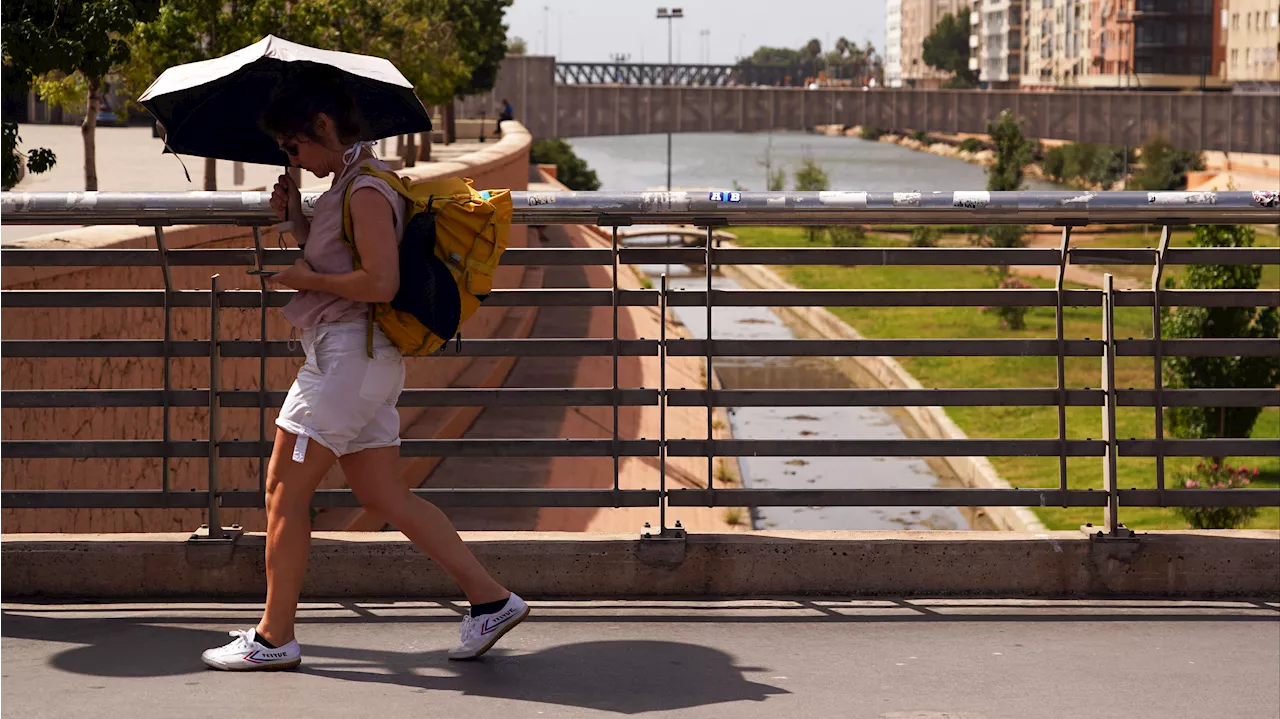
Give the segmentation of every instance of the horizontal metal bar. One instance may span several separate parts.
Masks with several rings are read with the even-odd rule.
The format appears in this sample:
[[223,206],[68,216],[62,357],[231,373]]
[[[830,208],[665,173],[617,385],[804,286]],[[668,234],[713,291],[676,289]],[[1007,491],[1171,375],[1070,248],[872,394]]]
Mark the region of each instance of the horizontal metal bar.
[[[0,356],[8,358],[67,357],[164,357],[164,344],[163,340],[8,340],[0,344]],[[556,356],[575,357],[612,355],[612,339],[468,339],[458,343],[451,343],[442,351],[441,356]],[[218,344],[223,357],[258,357],[264,346],[268,357],[303,357],[303,349],[296,343],[291,350],[288,341],[226,340]],[[618,354],[622,356],[656,356],[657,340],[619,340]],[[172,357],[208,357],[208,341],[186,340],[170,342]]]
[[[916,439],[887,440],[739,440],[668,439],[668,456],[703,457],[710,453],[714,456],[744,457],[764,456],[911,457],[922,456],[1059,456],[1060,442],[1055,439],[958,439],[938,440]],[[1103,456],[1107,444],[1099,440],[1069,440],[1064,444],[1067,456]]]
[[[1242,356],[1258,357],[1273,356],[1280,356],[1280,339],[1258,339],[1213,338],[1209,339],[1166,339],[1161,342],[1161,351],[1164,356],[1227,357]],[[1115,341],[1117,356],[1152,357],[1155,350],[1155,341],[1127,339]]]
[[[1057,304],[1056,291],[1051,289],[1012,290],[956,290],[938,289],[916,290],[728,290],[712,289],[712,304],[720,306],[779,307],[908,307],[997,306],[1051,307]],[[1065,306],[1101,306],[1102,292],[1094,290],[1070,290],[1064,292]],[[702,290],[675,290],[670,293],[670,306],[705,306],[708,294]]]
[[[1280,305],[1280,290],[1162,290],[1160,294],[1160,305],[1165,306],[1232,307],[1263,307]],[[1151,290],[1126,290],[1116,292],[1116,306],[1134,306],[1151,307],[1154,294]]]
[[[840,223],[907,222],[914,224],[1071,224],[1108,223],[1175,224],[1214,223],[1275,224],[1280,218],[1280,208],[1256,202],[1250,192],[1183,193],[1111,192],[1089,193],[1033,190],[1016,192],[740,192],[732,202],[727,193],[689,192],[512,192],[514,222],[520,224],[673,223],[688,224],[827,225]],[[0,208],[9,224],[227,224],[249,226],[275,225],[278,221],[269,206],[269,192],[155,193],[21,193],[7,192],[0,196]],[[304,214],[309,214],[319,193],[304,193]]]
[[[937,306],[1056,306],[1056,291],[1051,289],[1011,290],[963,290],[929,289],[925,290],[712,290],[713,303],[720,306],[811,307],[861,306],[884,307]],[[164,307],[164,290],[0,290],[0,302],[8,308]],[[523,289],[493,291],[484,302],[488,306],[610,306],[612,293],[607,289]],[[1248,307],[1280,306],[1280,290],[1162,290],[1160,303],[1165,306]],[[259,308],[259,290],[226,290],[221,293],[220,304],[224,307]],[[170,296],[171,307],[208,308],[208,290],[174,290]],[[618,293],[620,306],[657,306],[659,297],[654,290],[623,290]],[[1064,306],[1101,306],[1101,292],[1096,290],[1065,290]],[[705,306],[707,292],[699,290],[676,290],[670,293],[671,306]],[[1117,292],[1117,306],[1151,306],[1153,294],[1149,289]],[[292,290],[269,290],[267,306],[283,307],[297,294]]]
[[[451,507],[656,507],[661,496],[657,490],[535,489],[463,489],[434,488],[410,490],[415,494],[439,506]],[[165,492],[157,490],[6,490],[0,493],[0,501],[8,508],[204,508],[209,504],[207,491]],[[219,506],[237,508],[260,508],[264,506],[264,496],[258,491],[232,490],[218,493]],[[310,504],[314,507],[358,507],[359,502],[350,490],[317,490]]]
[[1155,264],[1156,250],[1148,248],[1108,248],[1076,247],[1068,249],[1068,256],[1070,264],[1077,265],[1124,265],[1129,264],[1150,266]]
[[1212,507],[1243,506],[1263,507],[1280,506],[1280,489],[1254,489],[1237,488],[1220,490],[1206,489],[1179,489],[1162,491],[1132,489],[1119,491],[1119,501],[1122,506],[1159,507],[1203,506]]
[[[403,440],[400,449],[401,456],[410,457],[612,457],[615,449],[613,439],[490,439],[426,440]],[[30,440],[7,440],[0,443],[0,450],[6,458],[34,459],[43,458],[130,458],[163,457],[164,442],[159,440],[34,441]],[[270,455],[272,442],[225,440],[217,443],[222,457],[265,457]],[[615,450],[621,456],[656,456],[659,446],[658,440],[619,440]],[[207,441],[176,441],[169,443],[169,457],[208,457]]]
[[[464,406],[468,407],[509,406],[612,406],[614,397],[613,389],[571,388],[546,389],[502,388],[498,389],[451,389],[405,390],[400,396],[398,407]],[[25,409],[44,408],[160,407],[164,405],[164,391],[160,389],[146,390],[114,390],[77,389],[73,390],[0,390],[0,406]],[[223,408],[258,408],[260,394],[255,390],[226,390],[219,393]],[[620,406],[655,406],[658,398],[657,390],[640,388],[618,390],[617,400]],[[188,390],[170,390],[170,407],[208,407],[207,389]],[[283,389],[266,392],[266,407],[280,408],[287,394]]]
[[[827,339],[819,340],[712,340],[712,355],[725,357],[740,356],[1057,356],[1057,341],[1050,339]],[[164,343],[159,340],[10,340],[0,343],[0,356],[9,358],[66,357],[163,357]],[[477,339],[451,345],[442,354],[474,357],[483,356],[611,356],[612,339]],[[1280,341],[1242,338],[1162,340],[1164,356],[1274,356],[1280,353]],[[224,357],[258,357],[264,345],[268,357],[303,356],[301,346],[290,349],[287,341],[226,340],[218,344]],[[1155,349],[1153,340],[1116,340],[1117,356],[1150,357]],[[186,340],[170,342],[173,357],[208,357],[208,341]],[[656,356],[656,340],[619,340],[619,356]],[[705,356],[705,340],[668,340],[670,356]],[[1064,343],[1067,356],[1100,356],[1103,343],[1097,340],[1069,340]]]
[[[1235,265],[1258,264],[1280,264],[1280,248],[1253,247],[1249,248],[1169,248],[1165,251],[1164,265]],[[1276,222],[1272,220],[1269,224]]]
[[1088,490],[1011,489],[946,489],[718,489],[714,490],[678,489],[668,493],[668,502],[670,506],[806,506],[828,507],[833,506],[1046,506],[1104,507],[1108,496],[1102,491]]
[[[410,490],[415,494],[441,507],[657,507],[660,500],[659,490],[565,489],[483,488],[471,489],[434,488]],[[354,494],[348,490],[318,490],[313,498],[312,507],[351,507],[360,506]]]
[[726,248],[715,251],[715,263],[719,265],[862,266],[961,266],[1016,265],[1059,266],[1061,253],[1055,249],[1027,248],[748,248]]
[[1157,449],[1165,456],[1201,457],[1250,456],[1280,456],[1280,439],[1259,439],[1213,438],[1211,439],[1166,439],[1159,443],[1155,440],[1117,440],[1118,450],[1121,456],[1138,457],[1150,457],[1157,456]]
[[[1257,407],[1280,406],[1280,389],[1274,388],[1221,388],[1219,389],[1164,389],[1161,394],[1164,406],[1241,407]],[[1156,392],[1150,389],[1122,389],[1116,391],[1118,406],[1154,407],[1156,401]]]
[[[1004,388],[1000,389],[932,388],[924,389],[770,390],[713,390],[714,406],[741,407],[787,406],[791,407],[892,406],[1051,406],[1057,404],[1057,390],[1049,388]],[[397,405],[402,407],[461,406],[469,407],[512,406],[612,406],[614,390],[574,388],[543,389],[529,388],[500,388],[496,389],[446,389],[404,390]],[[0,390],[0,406],[19,409],[52,408],[163,407],[163,390],[76,389],[72,390]],[[1162,394],[1165,406],[1260,407],[1280,406],[1280,388],[1244,389],[1228,388],[1224,389],[1165,389]],[[659,394],[655,389],[633,388],[618,390],[618,403],[622,406],[656,406]],[[259,395],[256,390],[227,390],[219,393],[223,408],[258,408]],[[668,389],[669,406],[706,406],[709,391],[697,389]],[[207,407],[208,401],[206,389],[171,390],[169,405],[175,407]],[[1147,389],[1117,389],[1118,406],[1153,407],[1155,402],[1155,391]],[[1075,389],[1067,391],[1067,406],[1102,406],[1102,390]],[[268,391],[265,406],[278,409],[288,393],[282,390]]]
[[[708,490],[677,489],[668,494],[670,506],[787,506],[1105,506],[1106,494],[1096,490],[988,489],[945,489],[897,490],[855,489],[821,490],[722,489]],[[412,490],[414,494],[443,507],[656,507],[660,494],[657,490],[531,489],[458,489],[434,488]],[[0,501],[7,508],[202,508],[208,505],[207,491],[111,490],[6,490],[0,493]],[[1280,506],[1280,489],[1186,490],[1159,491],[1132,489],[1119,491],[1120,504],[1133,507],[1222,506]],[[351,490],[318,490],[311,501],[313,507],[355,507],[360,505]],[[264,495],[256,491],[234,490],[219,493],[220,506],[236,508],[262,508]]]
[[[493,439],[401,440],[400,455],[404,457],[613,457],[615,448],[613,439],[522,439],[494,438]],[[220,454],[224,457],[264,457],[270,454],[272,442],[240,441],[219,441]],[[659,440],[618,440],[616,450],[619,456],[656,456],[659,449]]]
[[[161,258],[158,249],[30,249],[20,248],[0,248],[0,266],[34,267],[41,266],[74,267],[116,266],[159,266]],[[500,264],[515,266],[564,265],[577,266],[612,265],[612,250],[597,248],[510,248],[504,252]],[[251,249],[194,249],[169,251],[171,266],[247,267],[256,265],[255,250]],[[287,266],[303,256],[298,249],[268,249],[264,251],[265,266]]]
[[[0,443],[0,452],[5,458],[16,459],[61,458],[159,458],[165,455],[165,442],[161,440],[88,440],[82,441],[60,440],[6,440]],[[168,456],[183,458],[202,458],[208,456],[207,441],[172,441],[168,443]]]
[[[806,340],[711,340],[711,354],[724,357],[741,356],[970,356],[978,357],[1009,356],[1057,356],[1058,342],[1052,339],[834,339]],[[705,356],[707,340],[668,340],[668,354],[674,356]],[[1095,340],[1069,340],[1064,343],[1067,356],[1101,356],[1102,342]]]
[[[926,389],[870,389],[716,390],[709,393],[715,407],[800,407],[887,406],[1057,406],[1057,389],[974,389],[930,388]],[[668,390],[668,406],[705,406],[708,402],[708,390],[696,389]],[[1067,390],[1066,404],[1070,406],[1102,406],[1104,395],[1102,390]]]

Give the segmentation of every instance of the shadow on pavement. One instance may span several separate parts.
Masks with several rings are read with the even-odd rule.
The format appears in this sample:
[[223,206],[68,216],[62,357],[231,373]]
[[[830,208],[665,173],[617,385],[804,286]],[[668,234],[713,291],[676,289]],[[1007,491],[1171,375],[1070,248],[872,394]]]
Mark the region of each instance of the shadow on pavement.
[[[719,650],[681,642],[622,640],[568,644],[518,654],[499,647],[475,662],[449,662],[443,650],[400,652],[314,644],[304,645],[304,663],[298,671],[316,677],[397,685],[425,691],[452,691],[469,695],[595,709],[627,714],[679,709],[743,700],[759,701],[788,691],[748,680],[743,673],[765,671],[759,668],[735,666],[731,656]],[[159,677],[209,672],[198,657],[204,649],[229,641],[226,633],[113,619],[53,619],[4,612],[3,635],[6,639],[29,639],[81,645],[60,651],[49,662],[54,668],[75,674],[120,678]]]

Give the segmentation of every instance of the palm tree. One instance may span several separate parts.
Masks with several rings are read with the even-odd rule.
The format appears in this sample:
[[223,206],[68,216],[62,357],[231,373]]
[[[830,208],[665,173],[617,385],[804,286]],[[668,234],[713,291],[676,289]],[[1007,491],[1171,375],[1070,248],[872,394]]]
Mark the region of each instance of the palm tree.
[[851,47],[850,43],[845,37],[841,36],[836,42],[835,47],[836,52],[842,57],[847,53],[848,53]]

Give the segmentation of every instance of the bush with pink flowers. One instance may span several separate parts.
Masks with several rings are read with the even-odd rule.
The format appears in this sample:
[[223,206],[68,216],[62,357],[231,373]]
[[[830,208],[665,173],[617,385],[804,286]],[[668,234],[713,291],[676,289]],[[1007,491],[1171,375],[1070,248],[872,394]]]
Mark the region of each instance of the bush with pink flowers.
[[[1030,308],[1023,306],[983,306],[979,308],[981,312],[996,314],[1000,319],[1002,328],[1012,330],[1021,330],[1026,328],[1025,316]],[[1030,289],[1032,286],[1012,276],[1006,276],[1000,282],[999,289]]]
[[[1251,477],[1259,475],[1257,468],[1233,467],[1229,464],[1207,464],[1201,461],[1192,474],[1178,476],[1181,486],[1186,489],[1229,489],[1248,487]],[[1178,512],[1193,529],[1231,529],[1241,527],[1258,514],[1259,509],[1255,507],[1179,507]]]

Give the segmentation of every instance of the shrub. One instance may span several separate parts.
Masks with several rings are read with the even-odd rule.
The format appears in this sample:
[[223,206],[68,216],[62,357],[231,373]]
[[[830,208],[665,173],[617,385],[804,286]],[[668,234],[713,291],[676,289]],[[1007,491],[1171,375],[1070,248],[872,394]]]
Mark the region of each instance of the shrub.
[[1202,153],[1180,150],[1174,147],[1159,134],[1151,137],[1143,146],[1141,152],[1141,168],[1133,174],[1132,185],[1134,189],[1158,191],[1184,189],[1188,171],[1205,169]]
[[962,151],[973,153],[981,151],[984,147],[983,143],[976,138],[967,138],[962,141],[959,147]]
[[[1030,308],[1023,306],[985,306],[980,308],[980,311],[986,314],[994,314],[1001,319],[1001,327],[1010,330],[1021,330],[1026,328],[1025,317]],[[1005,276],[999,284],[998,289],[1030,289],[1030,285],[1012,276]]]
[[910,133],[910,137],[914,140],[923,144],[926,145],[932,144],[933,140],[926,132],[917,130]]
[[[1190,475],[1177,475],[1183,487],[1187,489],[1230,489],[1248,487],[1251,476],[1256,476],[1259,471],[1255,468],[1251,470],[1243,467],[1234,468],[1230,465],[1208,464],[1201,462]],[[1232,529],[1241,527],[1258,514],[1259,507],[1196,507],[1177,507],[1178,514],[1184,518],[1192,529]]]
[[[1267,388],[1280,384],[1280,357],[1272,354],[1259,356],[1202,357],[1173,356],[1163,359],[1170,388]],[[1166,311],[1161,333],[1165,339],[1198,338],[1274,338],[1280,335],[1280,315],[1275,307],[1187,307]],[[1186,406],[1167,408],[1166,416],[1171,434],[1183,438],[1229,438],[1250,437],[1261,407],[1208,407]],[[1167,281],[1165,286],[1210,290],[1255,289],[1261,285],[1262,265],[1190,265],[1179,282]],[[1199,225],[1190,244],[1195,247],[1251,247],[1255,242],[1253,227]]]
[[858,225],[834,225],[827,228],[828,239],[833,247],[858,247],[864,245],[866,238],[866,230],[864,226]]
[[912,247],[936,247],[938,240],[942,237],[942,232],[938,228],[931,226],[917,226],[912,229],[910,239]]
[[860,135],[862,139],[871,140],[876,140],[886,133],[879,128],[863,126],[860,131]]
[[569,188],[578,191],[594,191],[599,189],[600,183],[594,171],[590,169],[586,162],[576,155],[571,147],[565,140],[556,138],[537,141],[530,150],[530,162],[537,164],[554,164],[557,169],[557,180]]
[[1054,181],[1061,182],[1068,179],[1065,170],[1067,150],[1067,145],[1053,147],[1047,150],[1041,163],[1041,167],[1044,174]]

